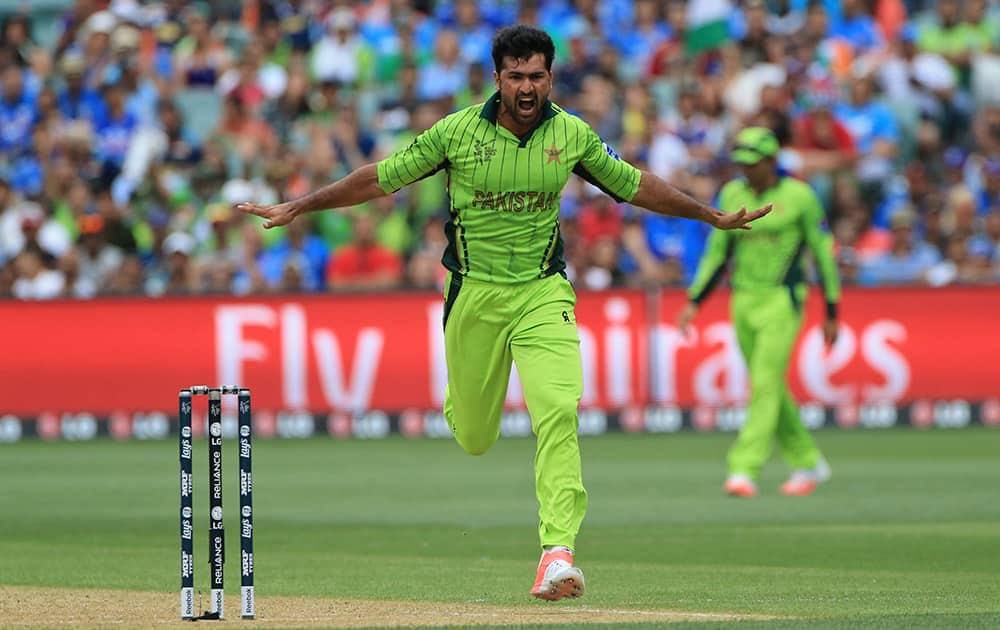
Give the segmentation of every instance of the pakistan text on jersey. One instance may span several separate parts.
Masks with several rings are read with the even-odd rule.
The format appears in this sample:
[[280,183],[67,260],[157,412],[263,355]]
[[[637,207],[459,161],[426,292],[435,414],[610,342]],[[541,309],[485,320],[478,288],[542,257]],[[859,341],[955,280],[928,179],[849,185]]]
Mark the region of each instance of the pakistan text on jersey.
[[472,206],[494,210],[498,212],[540,212],[555,208],[557,208],[560,193],[554,192],[518,191],[514,192],[498,192],[475,190]]

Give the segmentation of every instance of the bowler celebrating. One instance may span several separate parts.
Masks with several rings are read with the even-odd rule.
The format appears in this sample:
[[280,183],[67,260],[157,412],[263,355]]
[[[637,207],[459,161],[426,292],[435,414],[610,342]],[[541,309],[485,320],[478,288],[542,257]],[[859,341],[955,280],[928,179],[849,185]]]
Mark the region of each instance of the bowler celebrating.
[[447,171],[451,218],[445,227],[448,242],[442,261],[449,273],[444,298],[444,332],[448,379],[444,412],[457,443],[470,454],[484,454],[497,439],[512,362],[517,364],[536,439],[535,472],[542,554],[531,595],[548,601],[583,595],[584,574],[572,564],[575,540],[587,507],[577,436],[577,406],[582,393],[582,371],[573,290],[566,278],[558,218],[561,192],[573,172],[615,198],[659,213],[704,221],[720,229],[750,229],[748,223],[768,213],[770,207],[724,214],[685,195],[658,178],[621,161],[586,123],[548,100],[552,85],[553,41],[544,31],[518,24],[498,31],[492,46],[496,92],[487,102],[465,108],[440,120],[403,149],[376,164],[365,165],[344,178],[299,199],[271,206],[242,203],[239,209],[266,219],[265,228],[285,225],[306,212],[353,206],[393,192],[443,169]]

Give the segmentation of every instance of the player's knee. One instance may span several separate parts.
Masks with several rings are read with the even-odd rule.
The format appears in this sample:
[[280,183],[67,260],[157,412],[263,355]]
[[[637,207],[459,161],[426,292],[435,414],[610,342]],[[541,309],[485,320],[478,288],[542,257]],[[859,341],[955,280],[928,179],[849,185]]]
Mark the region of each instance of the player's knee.
[[496,440],[482,437],[484,436],[466,436],[456,433],[455,438],[456,441],[466,453],[476,456],[485,454]]
[[486,453],[499,436],[499,412],[493,422],[487,422],[486,425],[497,427],[492,434],[488,431],[478,430],[469,430],[468,424],[459,421],[453,408],[447,408],[445,412],[445,416],[454,438],[461,448],[471,455],[481,455]]
[[558,397],[547,400],[540,417],[534,418],[535,422],[539,429],[544,429],[553,430],[562,427],[575,432],[578,424],[578,399],[574,397]]

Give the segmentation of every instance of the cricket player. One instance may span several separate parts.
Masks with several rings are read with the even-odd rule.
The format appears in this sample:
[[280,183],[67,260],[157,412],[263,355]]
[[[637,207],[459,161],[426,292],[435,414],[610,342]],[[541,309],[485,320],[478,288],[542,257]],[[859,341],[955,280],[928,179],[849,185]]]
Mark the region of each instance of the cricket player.
[[797,406],[786,385],[786,370],[801,324],[807,290],[803,254],[806,247],[812,252],[821,277],[826,300],[826,318],[822,327],[826,343],[833,345],[837,336],[837,314],[840,286],[830,233],[825,229],[825,214],[816,195],[806,183],[781,174],[775,165],[779,144],[774,134],[767,128],[750,127],[738,133],[730,159],[741,165],[745,178],[729,182],[720,191],[719,206],[730,211],[766,198],[773,206],[773,213],[755,225],[753,232],[737,233],[713,231],[688,294],[689,302],[678,320],[683,333],[732,260],[731,319],[749,372],[751,392],[746,421],[728,455],[728,475],[723,488],[732,496],[752,497],[757,495],[756,478],[769,456],[774,437],[793,472],[780,489],[785,495],[807,495],[830,477],[830,468],[802,423]]
[[548,601],[580,596],[584,590],[583,573],[573,565],[574,543],[587,506],[579,453],[577,406],[582,393],[582,373],[573,289],[566,278],[559,223],[560,193],[573,172],[615,198],[656,212],[704,221],[720,229],[750,229],[748,223],[767,214],[769,207],[727,214],[692,199],[660,179],[621,160],[586,123],[550,101],[554,44],[546,32],[520,24],[499,30],[492,46],[496,92],[488,101],[462,109],[440,120],[402,150],[299,199],[272,206],[241,204],[239,209],[266,219],[265,228],[284,225],[306,212],[348,207],[394,192],[442,169],[447,171],[451,219],[446,225],[447,246],[442,261],[449,273],[444,297],[444,333],[448,379],[444,412],[457,443],[470,454],[484,454],[498,438],[512,361],[517,365],[537,442],[535,460],[536,493],[539,506],[539,536],[543,551],[531,595]]

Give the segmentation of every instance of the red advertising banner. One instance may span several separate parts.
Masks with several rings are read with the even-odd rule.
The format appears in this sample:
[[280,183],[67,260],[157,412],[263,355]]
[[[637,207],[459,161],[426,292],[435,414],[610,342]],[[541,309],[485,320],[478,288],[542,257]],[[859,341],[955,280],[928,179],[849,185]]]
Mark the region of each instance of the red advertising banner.
[[[4,303],[0,312],[0,412],[24,415],[80,411],[102,414],[125,411],[176,411],[177,390],[194,384],[239,385],[252,389],[255,409],[336,411],[440,409],[447,376],[443,352],[442,299],[433,293],[359,295],[320,295],[233,299],[202,298],[153,300],[143,299]],[[581,297],[577,310],[587,386],[583,406],[613,409],[646,397],[645,295],[638,292],[609,292]],[[524,407],[516,369],[507,398],[511,408]]]
[[[178,389],[192,385],[240,385],[252,388],[255,409],[325,413],[440,409],[446,377],[441,326],[442,300],[434,293],[280,296],[243,298],[133,299],[42,302],[6,302],[0,305],[0,413],[27,416],[85,411],[92,413],[176,412]],[[809,315],[789,369],[798,400],[832,406],[855,403],[961,399],[983,400],[997,397],[1000,370],[991,359],[1000,347],[1000,333],[994,325],[1000,312],[1000,289],[935,289],[848,290],[842,304],[842,337],[830,353],[824,348],[817,328],[823,307],[816,301],[807,305]],[[580,294],[578,304],[585,387],[582,405],[585,409],[617,410],[647,405],[669,407],[730,406],[745,403],[748,382],[728,319],[728,295],[716,294],[702,310],[689,337],[681,337],[673,323],[685,300],[681,292],[618,291]],[[507,396],[511,409],[524,407],[516,373]]]
[[[991,359],[1000,349],[1000,329],[995,325],[1000,314],[1000,288],[971,288],[848,290],[842,298],[840,335],[832,350],[824,347],[820,326],[825,311],[818,294],[814,293],[806,307],[807,316],[789,367],[794,396],[801,402],[815,402],[830,406],[864,403],[902,403],[928,399],[982,400],[996,397],[1000,388],[1000,367]],[[729,295],[713,295],[700,311],[691,332],[685,339],[673,324],[685,301],[683,294],[665,293],[660,297],[658,323],[651,332],[651,402],[661,404],[721,406],[746,404],[748,379],[729,318]]]

